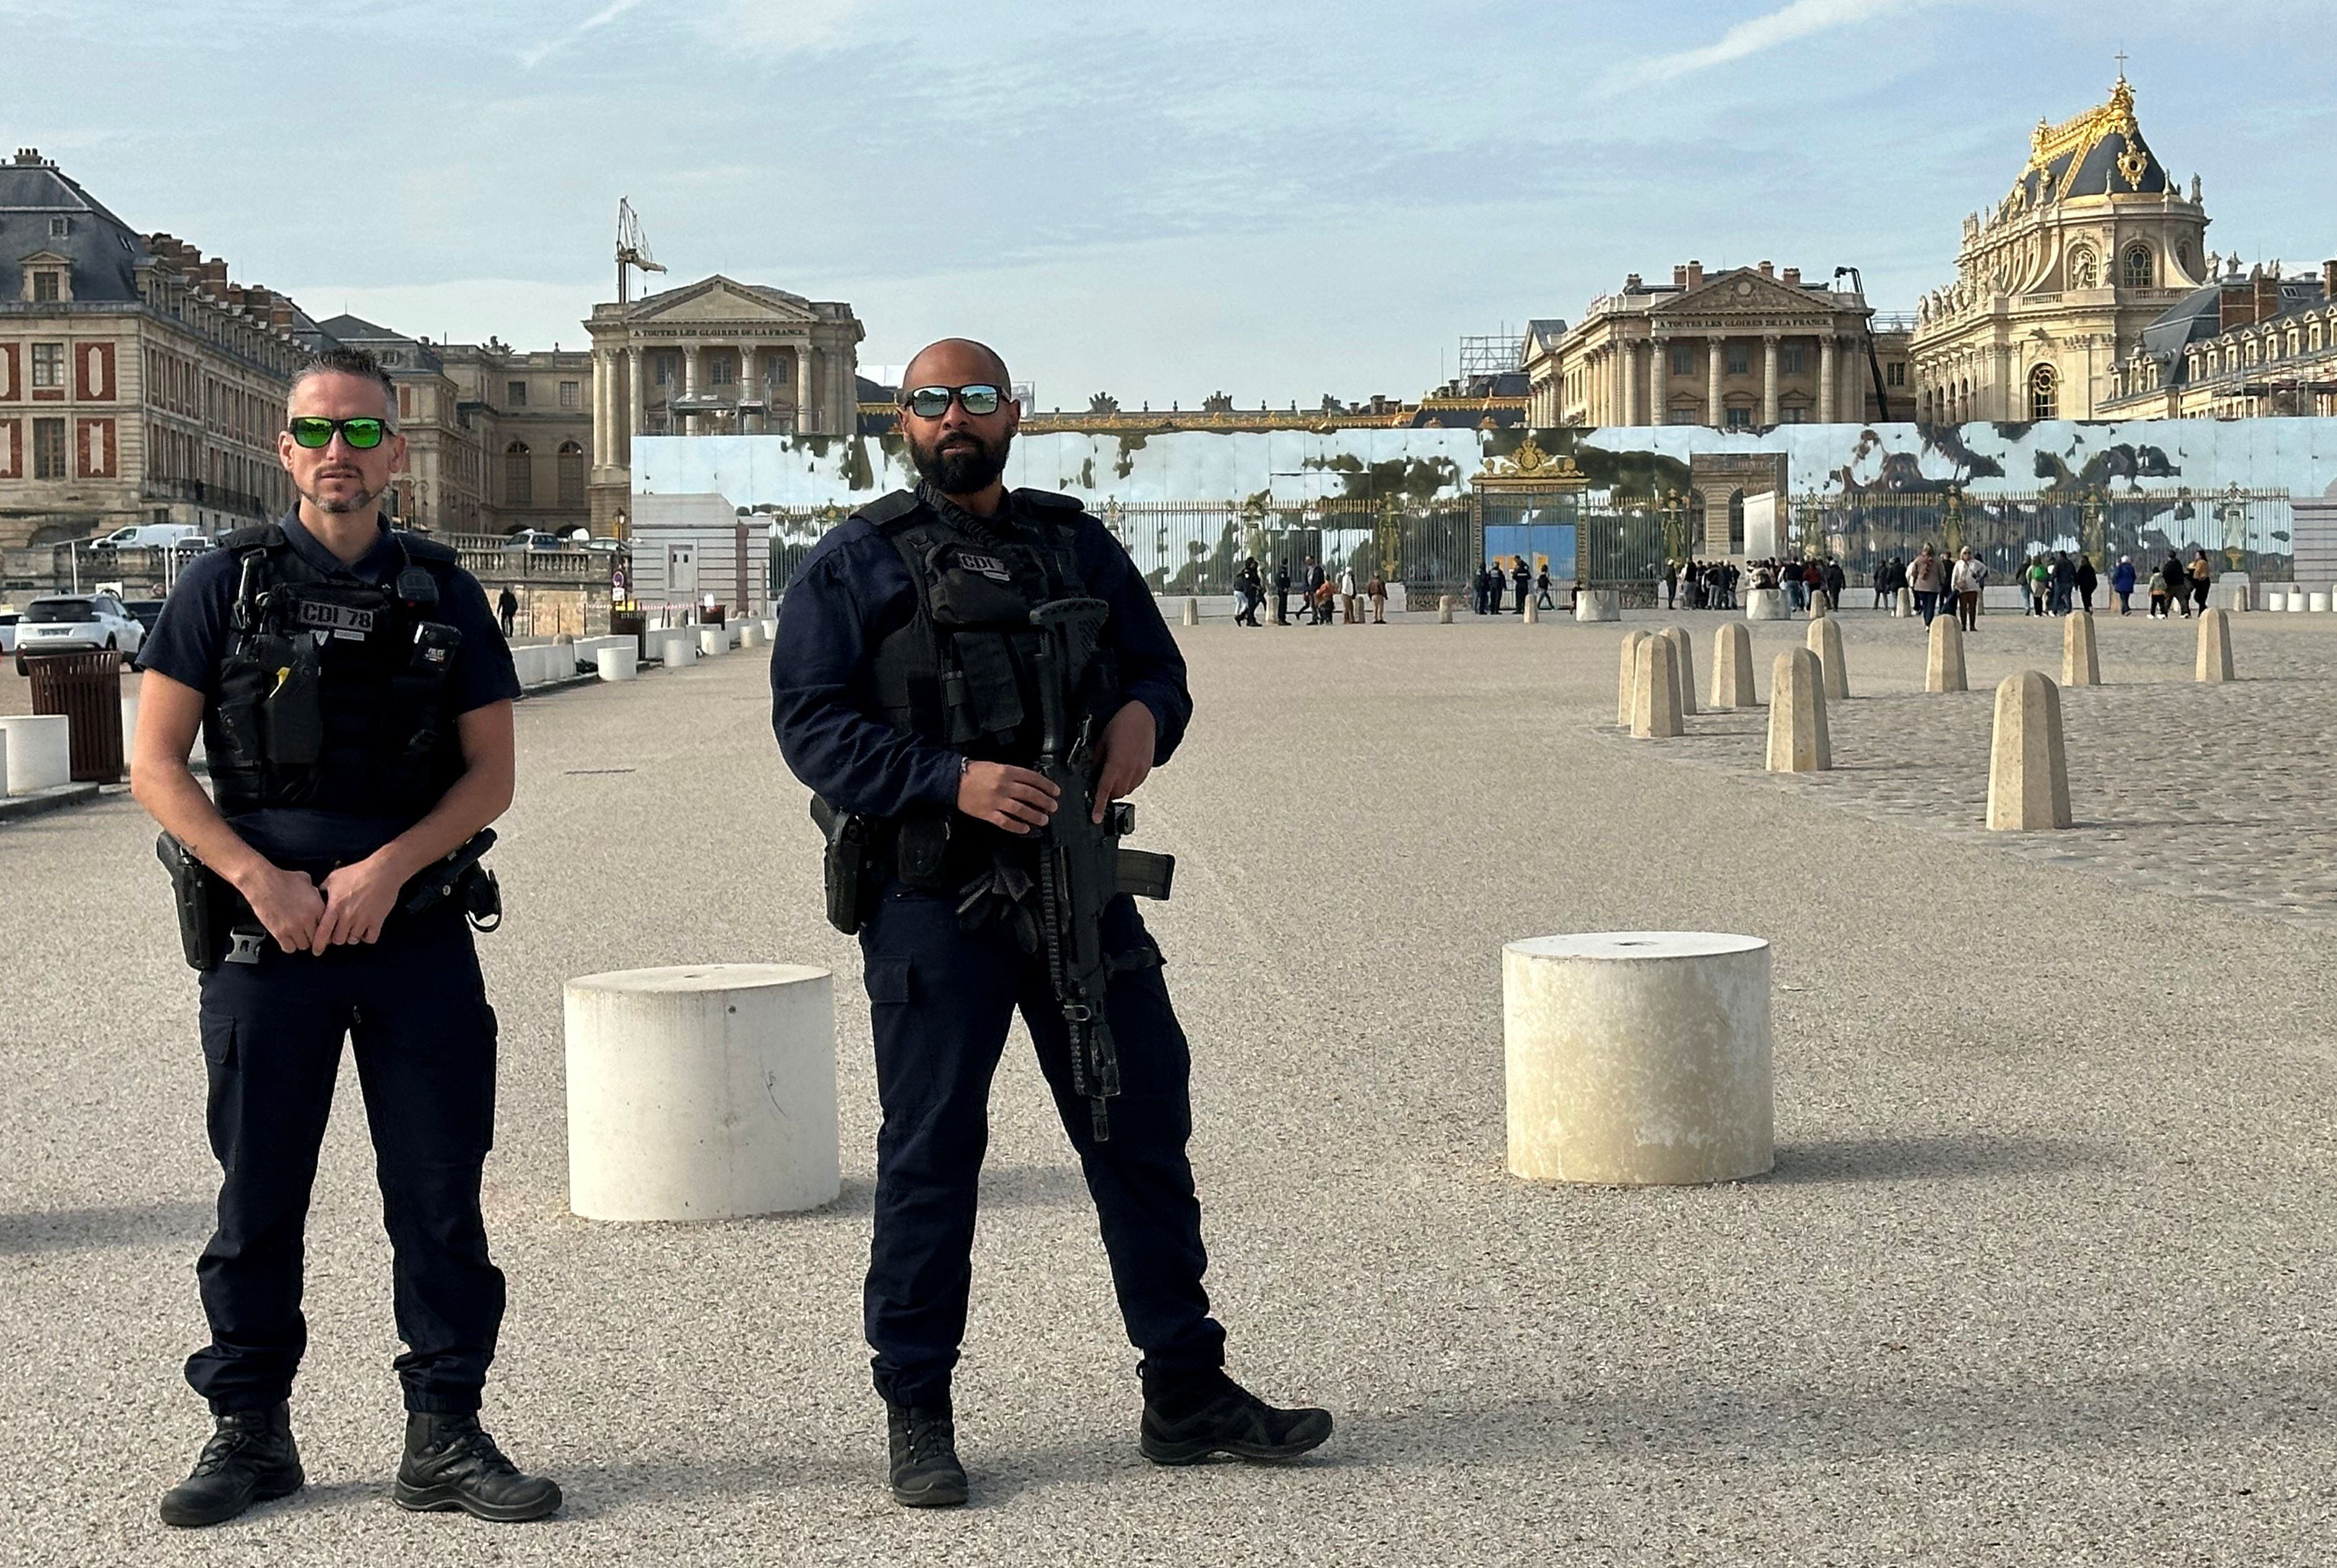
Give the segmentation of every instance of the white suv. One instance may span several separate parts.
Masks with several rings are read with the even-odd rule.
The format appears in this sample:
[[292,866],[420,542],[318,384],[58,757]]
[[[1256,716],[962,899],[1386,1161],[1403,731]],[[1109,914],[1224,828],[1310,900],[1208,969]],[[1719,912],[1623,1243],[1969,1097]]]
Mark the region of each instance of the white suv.
[[17,673],[27,674],[26,656],[57,652],[115,650],[134,655],[146,635],[142,625],[114,593],[103,592],[85,595],[53,596],[34,600],[27,605],[16,628],[15,652]]

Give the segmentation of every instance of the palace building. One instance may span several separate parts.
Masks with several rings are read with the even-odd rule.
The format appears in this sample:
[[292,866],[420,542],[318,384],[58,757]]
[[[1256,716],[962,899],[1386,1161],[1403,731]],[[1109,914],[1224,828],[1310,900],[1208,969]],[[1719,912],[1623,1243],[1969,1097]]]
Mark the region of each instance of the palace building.
[[596,305],[586,327],[592,343],[592,426],[597,436],[591,459],[591,511],[595,532],[609,532],[629,502],[633,436],[786,434],[853,436],[859,431],[856,347],[865,335],[862,324],[846,302],[812,300],[777,289],[743,284],[718,275],[635,300]]
[[2040,122],[2031,134],[2029,160],[2005,197],[1989,211],[1965,219],[1955,280],[1923,296],[1911,342],[1916,415],[1926,423],[2095,418],[2113,397],[2113,371],[2142,346],[2146,329],[2212,276],[2205,246],[2205,216],[2198,177],[2182,193],[2147,145],[2137,122],[2133,90],[2121,74],[2106,103],[2058,125]]
[[2192,293],[2144,331],[2141,346],[2116,366],[2101,410],[2105,416],[2215,418],[2337,416],[2337,259],[2324,262],[2319,276],[2283,278],[2281,263],[2260,264],[2244,277],[2234,258],[2227,274]]
[[211,532],[271,517],[291,499],[275,447],[290,377],[308,355],[294,335],[298,314],[290,299],[265,289],[229,282],[227,263],[168,235],[137,233],[36,150],[24,149],[0,169],[0,546],[54,543],[142,522],[184,522]]
[[1862,294],[1804,279],[1799,268],[1775,269],[1769,261],[1707,275],[1699,261],[1674,267],[1670,284],[1648,284],[1635,272],[1618,291],[1594,299],[1579,320],[1536,319],[1529,325],[1522,360],[1528,386],[1527,424],[1537,427],[1682,425],[1755,431],[1785,424],[1863,423],[1909,416],[1905,334],[1892,323],[1877,324]]

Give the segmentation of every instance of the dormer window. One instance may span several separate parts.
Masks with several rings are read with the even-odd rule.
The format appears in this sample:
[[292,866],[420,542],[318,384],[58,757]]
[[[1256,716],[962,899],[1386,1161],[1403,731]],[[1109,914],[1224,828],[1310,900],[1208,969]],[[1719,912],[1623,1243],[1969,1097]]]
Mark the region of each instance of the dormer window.
[[40,269],[33,271],[31,278],[31,298],[34,302],[56,302],[63,298],[63,279],[61,272],[54,269]]
[[49,220],[49,234],[51,238],[64,238],[69,236],[71,231],[70,220],[67,217],[56,216]]

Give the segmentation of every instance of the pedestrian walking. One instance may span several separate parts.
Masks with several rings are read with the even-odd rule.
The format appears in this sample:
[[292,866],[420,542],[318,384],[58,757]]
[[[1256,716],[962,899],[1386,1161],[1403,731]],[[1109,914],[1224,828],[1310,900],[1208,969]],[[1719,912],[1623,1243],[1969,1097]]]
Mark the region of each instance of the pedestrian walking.
[[1373,624],[1385,624],[1385,606],[1388,596],[1388,586],[1383,576],[1375,571],[1366,583],[1365,593],[1371,602],[1373,609]]
[[511,588],[507,585],[501,590],[497,603],[497,614],[502,633],[507,640],[513,635],[516,613],[519,604]]
[[1288,562],[1278,559],[1273,581],[1274,603],[1273,623],[1278,626],[1289,625],[1287,601],[1293,585]]
[[1965,631],[1976,630],[1977,616],[1987,576],[1985,564],[1976,557],[1970,546],[1962,547],[1951,573],[1951,591],[1953,594],[1958,622]]
[[1908,577],[1918,612],[1925,626],[1929,626],[1938,609],[1939,596],[1943,587],[1941,564],[1931,544],[1925,544],[1909,567]]
[[2130,556],[2122,555],[2111,573],[2111,587],[2116,599],[2118,615],[2124,616],[2130,613],[2130,598],[2135,586],[2137,573]]
[[2098,576],[2088,554],[2080,553],[2074,570],[2074,584],[2086,613],[2091,614],[2093,611],[2093,597],[2098,583]]
[[1551,581],[1547,564],[1543,563],[1538,569],[1535,580],[1537,597],[1536,602],[1538,609],[1556,609],[1551,592]]
[[2212,585],[2213,569],[2205,550],[2196,550],[2188,569],[2189,587],[2193,605],[2202,612],[2207,607]]

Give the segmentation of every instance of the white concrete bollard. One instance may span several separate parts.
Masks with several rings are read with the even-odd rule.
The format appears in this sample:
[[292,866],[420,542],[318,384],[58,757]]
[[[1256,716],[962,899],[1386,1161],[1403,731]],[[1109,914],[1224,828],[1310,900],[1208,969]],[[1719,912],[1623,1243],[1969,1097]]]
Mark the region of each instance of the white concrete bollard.
[[631,649],[623,647],[605,647],[596,651],[597,677],[603,682],[628,681],[638,678],[637,660]]
[[2227,612],[2211,608],[2202,612],[2198,628],[2195,678],[2199,682],[2228,682],[2235,680]]
[[741,624],[738,630],[739,648],[746,649],[759,646],[763,641],[761,627],[758,622],[750,621]]
[[1539,603],[1538,599],[1529,599],[1525,605],[1521,618],[1521,623],[1530,625],[1538,623],[1540,617]]
[[1527,1180],[1619,1185],[1706,1183],[1746,1179],[1771,1170],[1775,1157],[1770,946],[1757,937],[1706,933],[1626,932],[1532,938],[1505,945],[1502,956],[1508,1170]]
[[2293,587],[2287,592],[2286,607],[2290,612],[2304,612],[2308,607],[2308,595],[2303,591]]
[[2101,686],[2097,635],[2091,613],[2077,611],[2065,616],[2062,685],[2067,686]]
[[1577,622],[1618,622],[1622,619],[1619,590],[1584,588],[1576,594],[1574,614]]
[[1913,618],[1916,613],[1916,605],[1912,589],[1903,586],[1897,590],[1892,607],[1892,612],[1895,618]]
[[2286,610],[2286,590],[2278,587],[2267,586],[2264,593],[2264,609],[2268,612],[2279,612]]
[[1952,615],[1936,616],[1930,628],[1925,691],[1932,693],[1961,692],[1968,690],[1964,640],[1961,623]]
[[1812,771],[1831,769],[1830,735],[1825,713],[1823,673],[1817,656],[1805,648],[1779,652],[1773,667],[1765,769],[1770,771]]
[[1986,826],[1992,830],[2019,831],[2068,828],[2072,824],[2058,690],[2042,671],[2027,671],[2007,677],[1997,689]]
[[1188,597],[1184,603],[1181,620],[1181,623],[1186,626],[1198,626],[1200,620],[1197,598]]
[[697,642],[689,630],[669,630],[664,635],[662,642],[661,662],[669,667],[684,666],[693,663],[697,656]]
[[815,1208],[838,1196],[840,1170],[831,978],[826,969],[787,965],[738,964],[678,966],[599,974],[569,980],[564,994],[571,1209],[586,1219],[629,1221],[734,1219]]
[[1626,631],[1621,640],[1618,697],[1618,725],[1628,730],[1632,722],[1632,710],[1638,658],[1638,646],[1649,634],[1642,629],[1634,628]]
[[1452,624],[1454,621],[1453,596],[1449,595],[1439,595],[1438,624]]
[[14,715],[0,718],[0,733],[6,734],[5,794],[22,795],[61,787],[71,783],[70,720],[64,715]]
[[1660,634],[1644,637],[1637,645],[1630,734],[1640,739],[1672,738],[1684,733],[1681,701],[1682,690],[1676,645],[1666,636]]
[[2331,594],[2326,592],[2314,592],[2308,594],[2308,611],[2316,613],[2324,613],[2329,612],[2331,605]]
[[1683,715],[1695,715],[1697,711],[1692,637],[1685,627],[1670,626],[1657,633],[1673,644],[1681,711]]
[[1812,620],[1806,637],[1807,649],[1818,656],[1824,695],[1828,701],[1848,699],[1850,694],[1841,630],[1838,620],[1830,615]]
[[1749,631],[1742,622],[1728,620],[1716,627],[1712,704],[1716,709],[1748,709],[1757,706]]
[[698,647],[701,655],[710,657],[722,655],[729,651],[729,634],[727,626],[700,626],[698,632]]
[[1789,614],[1782,590],[1756,588],[1748,592],[1744,616],[1748,621],[1780,621],[1789,619]]

